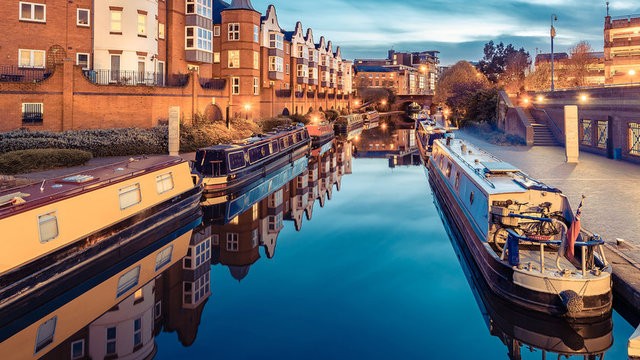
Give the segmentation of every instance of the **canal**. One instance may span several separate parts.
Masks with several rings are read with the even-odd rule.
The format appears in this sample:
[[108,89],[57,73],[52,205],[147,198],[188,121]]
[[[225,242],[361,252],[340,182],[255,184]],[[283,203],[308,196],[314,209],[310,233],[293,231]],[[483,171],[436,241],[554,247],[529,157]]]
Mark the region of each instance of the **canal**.
[[[396,165],[402,163],[388,158],[379,133],[367,137],[367,132],[355,140],[353,155],[350,143],[339,143],[323,154],[319,153],[295,173],[283,173],[255,186],[253,191],[227,197],[208,199],[202,226],[183,230],[162,241],[174,250],[169,260],[162,260],[165,272],[145,278],[143,273],[133,295],[113,302],[112,288],[123,280],[118,275],[68,296],[57,317],[58,330],[67,327],[68,338],[47,353],[44,358],[68,358],[82,347],[82,355],[98,358],[112,354],[142,359],[154,354],[157,359],[199,358],[238,359],[344,359],[349,358],[392,359],[519,359],[559,358],[554,352],[586,354],[606,354],[607,359],[626,359],[626,343],[633,329],[618,313],[592,324],[574,324],[534,316],[494,299],[474,276],[472,267],[460,254],[455,236],[449,237],[450,228],[441,216],[422,166]],[[403,131],[392,133],[394,147],[403,146]],[[150,255],[135,260],[159,264],[160,255]],[[75,315],[66,324],[63,310]],[[111,271],[120,275],[125,267]]]

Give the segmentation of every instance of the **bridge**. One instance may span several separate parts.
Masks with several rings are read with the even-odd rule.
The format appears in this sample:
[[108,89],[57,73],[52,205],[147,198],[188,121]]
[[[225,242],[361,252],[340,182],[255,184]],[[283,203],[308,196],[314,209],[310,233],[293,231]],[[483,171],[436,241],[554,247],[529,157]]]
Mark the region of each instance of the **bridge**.
[[433,95],[431,94],[414,94],[412,95],[396,95],[396,100],[392,107],[395,110],[399,110],[406,111],[408,105],[415,102],[420,105],[424,108],[428,108],[432,105]]

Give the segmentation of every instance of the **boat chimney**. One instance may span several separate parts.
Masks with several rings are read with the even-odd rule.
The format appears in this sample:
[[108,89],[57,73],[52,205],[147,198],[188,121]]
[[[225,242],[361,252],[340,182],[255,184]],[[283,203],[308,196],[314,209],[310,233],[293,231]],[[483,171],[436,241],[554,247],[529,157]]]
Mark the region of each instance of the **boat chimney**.
[[461,146],[461,150],[462,154],[466,154],[467,150],[467,148],[466,144],[462,144]]
[[451,139],[452,138],[448,137],[446,139],[446,145],[449,146],[451,145]]

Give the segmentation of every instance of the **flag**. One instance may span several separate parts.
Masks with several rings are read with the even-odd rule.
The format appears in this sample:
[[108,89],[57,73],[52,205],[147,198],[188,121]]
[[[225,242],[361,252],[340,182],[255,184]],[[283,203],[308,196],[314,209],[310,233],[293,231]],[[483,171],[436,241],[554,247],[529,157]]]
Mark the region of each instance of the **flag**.
[[567,258],[572,259],[574,258],[574,247],[578,237],[580,233],[581,223],[580,225],[581,209],[583,205],[584,195],[576,211],[576,214],[567,234],[567,248],[566,250]]

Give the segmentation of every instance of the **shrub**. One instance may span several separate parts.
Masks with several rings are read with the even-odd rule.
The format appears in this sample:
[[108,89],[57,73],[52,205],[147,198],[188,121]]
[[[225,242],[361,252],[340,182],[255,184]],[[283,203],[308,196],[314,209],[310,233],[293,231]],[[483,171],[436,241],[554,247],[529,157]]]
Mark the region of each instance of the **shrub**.
[[290,125],[292,122],[290,118],[288,117],[278,117],[274,118],[270,118],[262,120],[258,123],[263,133],[264,132],[268,132],[274,129],[279,126],[283,126]]
[[0,173],[7,174],[17,174],[51,169],[61,167],[68,167],[82,165],[92,158],[91,153],[85,151],[64,149],[33,149],[14,151],[0,155]]
[[299,123],[308,124],[309,120],[303,115],[298,114],[294,114],[289,116],[293,123]]
[[325,112],[326,118],[330,121],[335,121],[340,115],[338,111],[332,109],[330,110],[326,110]]

